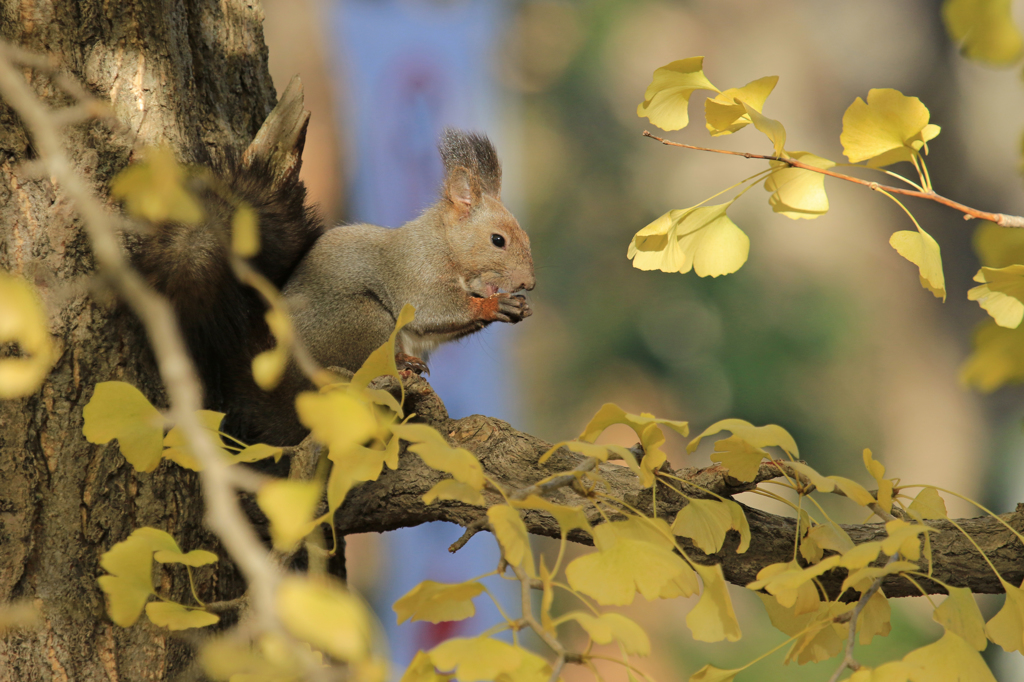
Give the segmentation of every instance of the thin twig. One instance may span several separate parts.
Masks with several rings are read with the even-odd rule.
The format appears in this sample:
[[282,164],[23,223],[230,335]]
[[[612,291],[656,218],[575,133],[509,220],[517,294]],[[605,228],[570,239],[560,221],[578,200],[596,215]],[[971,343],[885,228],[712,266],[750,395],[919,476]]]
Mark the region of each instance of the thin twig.
[[466,526],[465,530],[462,536],[451,545],[448,550],[451,553],[455,553],[465,546],[472,537],[479,532],[489,527],[488,516],[482,515]]
[[[848,668],[855,671],[859,669],[860,665],[853,657],[853,650],[855,645],[857,630],[857,622],[860,614],[874,595],[881,587],[884,576],[880,576],[872,584],[867,591],[863,593],[851,614],[849,623],[849,633],[842,663],[830,678],[828,682],[837,682],[844,671]],[[885,565],[887,566],[897,560],[898,554],[892,554]]]
[[933,201],[964,213],[964,220],[978,219],[987,220],[1003,227],[1018,228],[1024,227],[1024,217],[1004,214],[987,212],[972,208],[933,192],[925,192],[889,186],[824,169],[790,158],[773,155],[766,155],[710,148],[675,142],[657,136],[645,130],[642,135],[658,141],[665,145],[695,150],[784,163],[792,167],[814,172],[865,186],[876,191],[881,191]]

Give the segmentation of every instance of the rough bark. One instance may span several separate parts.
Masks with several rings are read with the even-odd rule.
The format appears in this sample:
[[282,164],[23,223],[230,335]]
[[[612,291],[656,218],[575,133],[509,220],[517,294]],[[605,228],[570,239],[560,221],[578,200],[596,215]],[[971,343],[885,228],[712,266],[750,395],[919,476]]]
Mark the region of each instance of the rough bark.
[[[0,602],[28,598],[41,608],[44,622],[39,630],[13,631],[0,638],[0,680],[159,680],[173,678],[190,664],[191,650],[184,641],[144,621],[127,630],[113,626],[105,616],[103,596],[96,583],[99,555],[135,528],[149,525],[169,531],[184,548],[216,548],[215,540],[202,526],[203,507],[195,474],[167,465],[152,474],[136,474],[114,447],[93,447],[81,436],[82,410],[97,382],[118,379],[135,384],[157,404],[162,404],[162,391],[139,324],[88,277],[94,267],[89,246],[61,189],[23,164],[34,156],[24,127],[6,104],[0,101],[0,268],[26,277],[37,285],[51,314],[51,329],[60,357],[42,389],[30,398],[0,402]],[[109,101],[124,129],[113,133],[101,122],[67,128],[66,146],[80,173],[102,193],[110,180],[144,145],[169,144],[183,161],[199,161],[245,147],[274,103],[258,4],[245,1],[64,0],[0,1],[0,35],[26,49],[48,54],[98,98]],[[231,567],[223,563],[199,578],[206,599],[231,599],[244,589]],[[45,77],[26,69],[26,77],[44,100],[55,105],[69,102]],[[164,588],[179,596],[188,591],[186,575],[172,572]]]

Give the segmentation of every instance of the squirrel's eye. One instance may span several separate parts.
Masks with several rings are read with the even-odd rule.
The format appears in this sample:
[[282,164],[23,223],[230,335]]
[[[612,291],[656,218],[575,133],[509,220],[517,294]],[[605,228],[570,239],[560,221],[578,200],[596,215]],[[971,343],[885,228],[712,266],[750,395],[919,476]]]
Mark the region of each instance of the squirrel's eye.
[[493,245],[499,248],[504,248],[505,244],[505,239],[502,235],[498,234],[491,234],[491,241]]

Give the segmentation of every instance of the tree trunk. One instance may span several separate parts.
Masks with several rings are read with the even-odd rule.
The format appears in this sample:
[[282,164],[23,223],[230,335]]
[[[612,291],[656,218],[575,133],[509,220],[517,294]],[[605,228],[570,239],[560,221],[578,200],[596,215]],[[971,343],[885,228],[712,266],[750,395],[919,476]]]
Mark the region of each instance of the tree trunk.
[[[202,525],[203,505],[196,475],[166,462],[151,474],[137,475],[114,446],[92,446],[82,436],[82,410],[98,381],[122,380],[137,386],[157,405],[164,404],[162,390],[139,323],[90,277],[93,267],[89,244],[63,191],[22,163],[34,157],[27,133],[11,109],[0,100],[0,268],[34,281],[46,303],[59,358],[41,390],[29,398],[0,402],[0,602],[31,599],[43,614],[39,629],[9,631],[0,638],[0,680],[164,680],[187,673],[192,657],[189,643],[144,619],[129,629],[114,627],[105,614],[104,596],[97,585],[99,555],[138,527],[151,526],[170,532],[184,549],[219,547]],[[244,149],[275,102],[258,3],[247,0],[64,0],[0,0],[0,36],[31,51],[53,54],[58,63],[99,98],[110,102],[124,128],[113,133],[105,123],[82,124],[66,129],[66,146],[80,173],[103,194],[111,178],[145,145],[170,145],[184,162],[201,160]],[[203,600],[231,599],[245,588],[227,561],[196,573]],[[25,69],[26,76],[39,95],[52,106],[69,103],[45,77]],[[187,602],[187,574],[171,569],[161,589]]]

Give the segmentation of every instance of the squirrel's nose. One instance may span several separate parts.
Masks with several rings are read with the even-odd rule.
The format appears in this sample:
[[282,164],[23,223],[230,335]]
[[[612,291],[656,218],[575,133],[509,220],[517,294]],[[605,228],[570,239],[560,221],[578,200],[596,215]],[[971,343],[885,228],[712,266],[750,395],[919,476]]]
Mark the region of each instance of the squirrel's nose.
[[532,290],[535,286],[536,282],[535,277],[531,276],[530,278],[525,281],[521,284],[520,283],[519,289]]

